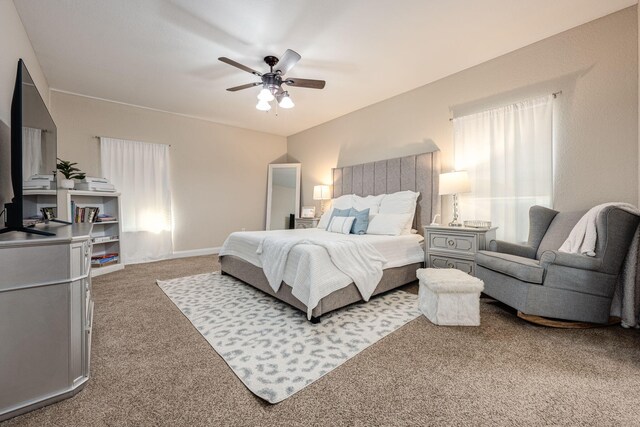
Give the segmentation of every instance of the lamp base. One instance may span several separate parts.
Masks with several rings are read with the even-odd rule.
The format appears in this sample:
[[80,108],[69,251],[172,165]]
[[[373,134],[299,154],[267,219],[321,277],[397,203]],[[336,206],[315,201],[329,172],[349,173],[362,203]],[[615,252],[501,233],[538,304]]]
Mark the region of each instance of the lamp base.
[[453,217],[452,221],[448,224],[448,226],[453,227],[462,227],[462,223],[460,223],[458,219],[459,215],[458,208],[458,196],[457,194],[453,194]]

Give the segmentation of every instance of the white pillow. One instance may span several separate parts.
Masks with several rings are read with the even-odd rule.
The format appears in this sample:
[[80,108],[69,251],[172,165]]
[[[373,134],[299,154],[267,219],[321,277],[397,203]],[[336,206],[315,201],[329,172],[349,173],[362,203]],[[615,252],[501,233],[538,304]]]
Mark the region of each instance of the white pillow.
[[345,234],[349,234],[353,224],[355,217],[333,217],[331,221],[328,227],[327,226],[327,231],[337,233]]
[[384,194],[376,196],[369,196],[363,197],[355,195],[353,197],[353,208],[359,211],[366,209],[370,209],[370,214],[377,214],[379,210],[380,204],[385,195]]
[[415,212],[417,200],[420,193],[407,190],[385,195],[381,201],[379,209],[379,214],[409,214],[413,215]]
[[347,194],[349,195],[344,195],[334,199],[332,199],[331,206],[332,208],[339,209],[349,209],[353,207],[353,200],[354,196],[351,194]]
[[379,214],[406,214],[411,215],[406,227],[403,229],[402,234],[410,234],[411,225],[412,226],[417,204],[417,200],[420,194],[420,193],[407,190],[385,195],[380,204]]
[[329,208],[322,214],[318,223],[317,228],[326,230],[330,220],[331,216],[332,209],[330,208]]
[[380,213],[372,217],[367,230],[367,234],[382,235],[393,235],[395,236],[405,234],[405,230],[410,229],[411,223],[413,219],[413,215],[407,214],[384,214]]
[[323,229],[327,229],[331,216],[333,209],[349,209],[353,207],[353,195],[350,194],[341,196],[335,199],[332,199],[330,205],[322,215],[318,224],[317,228]]

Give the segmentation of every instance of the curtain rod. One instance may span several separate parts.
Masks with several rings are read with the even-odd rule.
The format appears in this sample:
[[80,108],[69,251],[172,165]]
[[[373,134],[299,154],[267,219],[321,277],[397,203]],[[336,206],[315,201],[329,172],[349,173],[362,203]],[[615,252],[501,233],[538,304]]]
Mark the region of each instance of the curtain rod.
[[[558,97],[558,96],[562,94],[562,90],[555,92],[550,95],[552,95],[554,99]],[[454,117],[452,117],[450,118],[449,119],[450,122],[454,120]]]
[[[93,136],[93,138],[97,138],[98,139],[102,138],[119,139],[123,139],[121,138],[117,138],[102,136]],[[170,147],[172,146],[171,144],[155,143],[152,144],[167,145]],[[140,142],[147,143],[149,142],[143,141],[133,141],[136,142]]]

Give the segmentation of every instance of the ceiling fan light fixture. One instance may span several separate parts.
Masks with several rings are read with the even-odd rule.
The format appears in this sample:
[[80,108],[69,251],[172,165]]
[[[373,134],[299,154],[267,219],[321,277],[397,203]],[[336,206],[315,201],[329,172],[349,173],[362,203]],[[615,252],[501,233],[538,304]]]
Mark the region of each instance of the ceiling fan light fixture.
[[284,109],[289,109],[294,107],[295,105],[289,95],[288,92],[284,92],[282,98],[279,103],[279,106]]
[[265,63],[269,66],[269,72],[261,73],[251,68],[225,57],[218,57],[220,61],[260,78],[260,81],[256,81],[247,84],[231,87],[226,90],[234,92],[260,86],[262,87],[257,97],[258,101],[256,108],[261,111],[269,111],[272,107],[269,102],[275,101],[275,106],[285,109],[289,109],[295,106],[287,91],[284,91],[282,85],[285,84],[291,86],[302,88],[323,89],[326,82],[323,80],[319,80],[284,77],[301,58],[300,54],[288,48],[280,59],[274,56],[267,56],[263,58]]
[[271,90],[267,88],[263,88],[258,95],[258,100],[262,101],[269,102],[274,100],[274,96],[271,91]]
[[271,109],[271,105],[265,100],[259,100],[255,108],[261,111],[268,111]]

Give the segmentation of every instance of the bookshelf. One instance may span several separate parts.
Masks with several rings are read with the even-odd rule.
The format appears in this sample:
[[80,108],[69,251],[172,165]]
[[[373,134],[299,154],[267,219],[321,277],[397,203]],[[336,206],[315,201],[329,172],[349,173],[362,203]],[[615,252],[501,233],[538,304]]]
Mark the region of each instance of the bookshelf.
[[76,190],[68,190],[58,189],[58,202],[59,218],[72,222],[76,222],[76,212],[71,207],[85,208],[85,222],[88,218],[88,208],[93,207],[99,208],[99,214],[107,214],[116,219],[102,222],[94,222],[91,235],[92,243],[92,256],[102,256],[113,253],[118,254],[118,259],[116,263],[99,267],[92,266],[91,275],[96,276],[123,269],[124,265],[121,259],[121,244],[120,237],[122,232],[120,219],[121,213],[120,193],[116,192],[112,193]]

